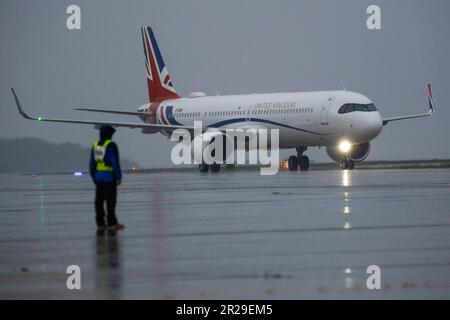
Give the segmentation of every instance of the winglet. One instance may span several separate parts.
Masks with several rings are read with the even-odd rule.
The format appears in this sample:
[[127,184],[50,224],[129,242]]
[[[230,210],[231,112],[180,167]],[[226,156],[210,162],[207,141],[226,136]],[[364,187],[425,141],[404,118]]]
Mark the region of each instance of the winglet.
[[436,110],[436,109],[432,93],[432,89],[431,84],[428,84],[428,91],[429,109],[429,115],[432,115]]
[[382,122],[383,126],[387,124],[389,122],[407,119],[410,119],[424,117],[429,117],[433,115],[433,114],[436,110],[435,104],[433,99],[432,90],[431,84],[428,84],[428,98],[429,108],[427,113],[422,114],[410,115],[395,117],[386,118],[382,119]]
[[25,119],[40,120],[32,117],[31,117],[25,113],[18,97],[16,94],[14,89],[12,87],[11,90],[14,96],[15,102],[20,113],[22,117],[27,118]]

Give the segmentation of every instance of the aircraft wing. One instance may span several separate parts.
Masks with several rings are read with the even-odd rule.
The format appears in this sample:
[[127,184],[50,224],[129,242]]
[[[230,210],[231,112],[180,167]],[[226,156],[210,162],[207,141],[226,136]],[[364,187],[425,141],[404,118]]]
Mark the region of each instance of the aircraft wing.
[[49,118],[39,117],[33,117],[28,115],[24,110],[17,95],[16,94],[13,88],[11,88],[17,107],[21,116],[27,119],[39,121],[44,121],[65,123],[84,124],[93,125],[98,128],[104,125],[110,125],[114,127],[140,128],[147,129],[154,129],[158,130],[167,129],[171,130],[180,129],[194,130],[194,126],[170,125],[152,124],[140,123],[124,122],[106,121],[88,120],[66,119]]
[[428,94],[429,110],[427,113],[414,115],[410,115],[394,117],[384,118],[382,120],[383,126],[387,124],[389,122],[407,119],[417,118],[424,117],[430,117],[436,110],[432,94],[432,91],[431,84],[428,84]]
[[148,113],[141,112],[123,111],[109,110],[101,109],[81,108],[76,108],[73,110],[82,111],[95,112],[102,113],[106,113],[123,115],[142,116],[149,116],[152,114]]

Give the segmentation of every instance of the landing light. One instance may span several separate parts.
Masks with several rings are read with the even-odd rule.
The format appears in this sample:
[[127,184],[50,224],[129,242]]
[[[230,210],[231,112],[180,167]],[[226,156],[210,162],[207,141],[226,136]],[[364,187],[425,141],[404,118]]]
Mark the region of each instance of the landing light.
[[344,141],[341,141],[338,147],[341,152],[344,153],[348,153],[351,149],[352,146],[350,142],[346,140],[342,140]]
[[83,174],[83,172],[79,171],[75,171],[73,175],[76,176],[82,176]]

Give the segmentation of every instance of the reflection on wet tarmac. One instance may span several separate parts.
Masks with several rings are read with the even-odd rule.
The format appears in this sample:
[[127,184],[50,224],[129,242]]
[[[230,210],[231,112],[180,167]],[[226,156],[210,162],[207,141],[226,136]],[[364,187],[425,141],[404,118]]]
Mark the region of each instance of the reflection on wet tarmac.
[[344,229],[351,229],[352,227],[350,223],[349,222],[345,222],[343,226],[341,227]]
[[[216,175],[200,175],[197,171],[187,172],[126,175],[119,192],[118,215],[127,228],[116,234],[95,234],[93,207],[93,187],[88,176],[56,175],[34,177],[21,175],[0,175],[0,298],[183,298],[200,299],[225,298],[450,298],[450,170],[440,169],[424,170],[388,170],[314,171],[298,174],[282,171],[277,176],[263,177],[256,171],[225,170]],[[82,291],[70,291],[65,288],[67,265],[79,265],[82,271]],[[382,290],[368,290],[366,286],[366,267],[373,264],[380,265],[382,274]]]
[[119,236],[115,230],[109,230],[103,229],[96,231],[96,265],[95,272],[96,290],[102,294],[102,298],[113,299],[121,298],[121,288],[123,284],[121,253]]
[[342,181],[341,185],[344,187],[349,187],[351,184],[351,174],[355,171],[343,170],[341,171],[342,177]]

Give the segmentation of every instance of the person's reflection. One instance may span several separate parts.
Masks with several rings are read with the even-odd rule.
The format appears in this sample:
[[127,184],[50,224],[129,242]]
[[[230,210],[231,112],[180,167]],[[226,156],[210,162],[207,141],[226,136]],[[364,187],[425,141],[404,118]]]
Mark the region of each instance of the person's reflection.
[[104,298],[120,298],[121,293],[122,277],[120,243],[116,230],[98,230],[96,236],[96,287],[97,297]]

